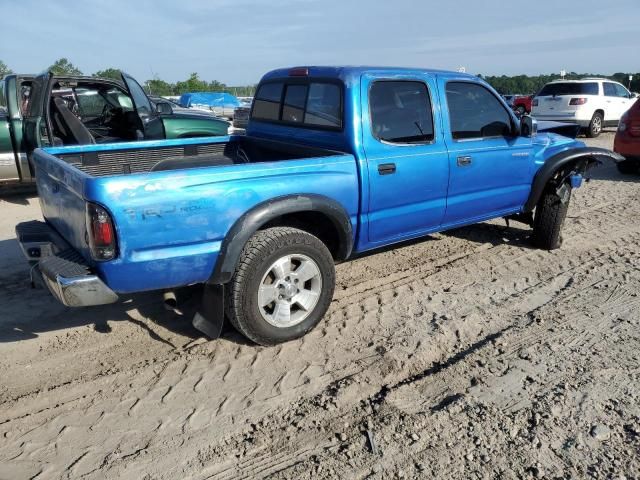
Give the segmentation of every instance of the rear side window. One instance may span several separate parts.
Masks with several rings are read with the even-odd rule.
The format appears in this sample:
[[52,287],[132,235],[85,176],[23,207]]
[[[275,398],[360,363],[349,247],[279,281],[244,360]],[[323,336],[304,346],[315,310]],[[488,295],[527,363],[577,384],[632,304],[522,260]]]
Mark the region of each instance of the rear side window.
[[374,137],[382,141],[393,143],[420,143],[429,142],[434,139],[434,130],[431,104],[426,84],[421,82],[407,81],[378,81],[372,84],[370,92],[370,105],[372,130]]
[[604,90],[604,95],[606,96],[613,97],[617,96],[616,92],[615,85],[611,83],[606,82],[603,84]]
[[559,82],[545,85],[537,96],[548,96],[571,95],[598,95],[599,93],[598,82]]
[[280,82],[273,82],[262,84],[256,93],[251,118],[256,119],[319,128],[342,128],[342,89],[338,84],[326,82],[314,82],[306,83],[297,81],[292,83]]
[[280,112],[280,105],[283,87],[283,83],[280,82],[276,83],[271,83],[263,84],[258,91],[254,100],[253,113],[253,117],[258,119],[273,120],[278,120]]
[[453,138],[457,140],[461,139],[480,138],[503,136],[511,136],[511,117],[501,102],[486,88],[479,84],[467,82],[448,82],[446,88],[446,93],[450,119],[450,126]]

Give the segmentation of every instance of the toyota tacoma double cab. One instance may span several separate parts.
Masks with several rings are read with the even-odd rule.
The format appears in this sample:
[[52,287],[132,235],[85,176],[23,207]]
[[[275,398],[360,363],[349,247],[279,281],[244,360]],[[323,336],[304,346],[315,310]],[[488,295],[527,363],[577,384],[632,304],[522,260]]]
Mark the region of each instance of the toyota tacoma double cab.
[[34,182],[34,168],[30,157],[35,148],[43,146],[81,145],[159,139],[183,138],[200,136],[227,135],[229,123],[223,120],[173,108],[169,101],[153,102],[135,80],[126,74],[122,74],[122,81],[92,77],[72,76],[59,76],[47,73],[38,76],[11,74],[0,81],[0,190]]
[[99,144],[36,149],[34,159],[44,222],[20,223],[15,230],[23,251],[53,295],[64,304],[73,307],[111,303],[133,292],[157,290],[169,295],[181,286],[204,284],[201,304],[193,319],[194,326],[212,338],[219,336],[225,318],[254,343],[270,345],[298,338],[317,326],[331,303],[335,282],[334,264],[361,253],[433,233],[500,217],[521,221],[532,227],[535,244],[544,249],[558,249],[572,190],[580,186],[585,172],[599,161],[623,159],[609,150],[585,147],[583,143],[553,132],[554,125],[539,125],[528,115],[519,120],[499,95],[481,79],[461,73],[418,69],[343,67],[299,67],[268,72],[258,86],[245,135],[221,138],[145,141],[134,144]]

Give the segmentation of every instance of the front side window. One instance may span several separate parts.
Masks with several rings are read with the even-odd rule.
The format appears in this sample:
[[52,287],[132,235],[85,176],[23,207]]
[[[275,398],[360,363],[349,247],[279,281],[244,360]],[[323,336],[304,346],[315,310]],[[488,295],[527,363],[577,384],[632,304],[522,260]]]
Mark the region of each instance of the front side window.
[[614,85],[616,92],[616,96],[622,98],[629,98],[629,92],[626,88],[619,84],[614,84]]
[[370,105],[372,130],[374,137],[382,141],[393,143],[423,143],[433,141],[434,137],[434,130],[431,103],[427,87],[423,82],[411,81],[378,81],[372,84],[370,92]]
[[502,136],[506,137],[511,136],[512,122],[511,117],[501,102],[486,88],[479,84],[468,82],[448,82],[446,88],[446,93],[450,119],[450,126],[453,138],[457,140],[463,139],[495,137]]

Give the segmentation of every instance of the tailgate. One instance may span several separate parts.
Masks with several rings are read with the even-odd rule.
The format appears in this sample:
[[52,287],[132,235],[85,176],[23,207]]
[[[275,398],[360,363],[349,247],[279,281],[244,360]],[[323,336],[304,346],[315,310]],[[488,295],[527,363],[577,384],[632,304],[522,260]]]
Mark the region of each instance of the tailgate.
[[85,239],[86,225],[86,203],[84,197],[85,182],[91,177],[42,149],[35,149],[33,158],[36,168],[36,180],[40,201],[43,216],[52,227],[73,247],[86,259],[90,260],[90,253]]
[[557,115],[569,113],[571,114],[575,113],[578,107],[577,105],[570,105],[570,100],[574,97],[566,96],[558,96],[554,97],[550,96],[544,96],[540,97],[537,97],[538,102],[538,106],[534,107],[535,115]]

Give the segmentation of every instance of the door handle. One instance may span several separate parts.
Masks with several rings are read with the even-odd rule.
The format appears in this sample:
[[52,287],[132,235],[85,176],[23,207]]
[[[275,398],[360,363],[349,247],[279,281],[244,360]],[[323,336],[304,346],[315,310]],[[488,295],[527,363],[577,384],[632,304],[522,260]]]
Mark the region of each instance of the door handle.
[[471,164],[472,162],[472,157],[470,156],[458,156],[457,159],[457,165],[460,166],[467,166]]
[[378,171],[380,175],[385,175],[392,174],[396,172],[396,164],[394,163],[386,163],[378,165]]

